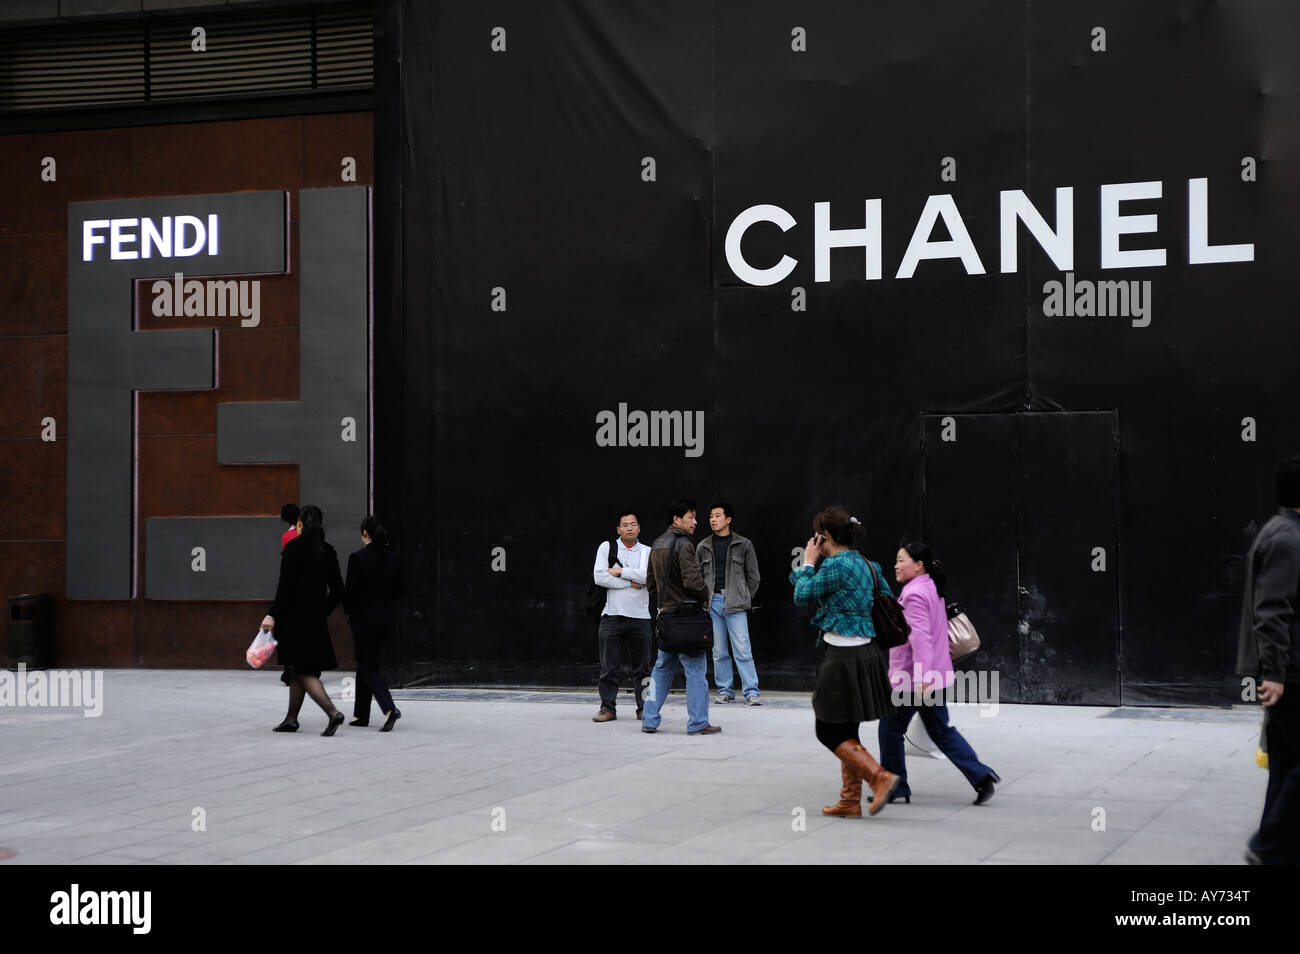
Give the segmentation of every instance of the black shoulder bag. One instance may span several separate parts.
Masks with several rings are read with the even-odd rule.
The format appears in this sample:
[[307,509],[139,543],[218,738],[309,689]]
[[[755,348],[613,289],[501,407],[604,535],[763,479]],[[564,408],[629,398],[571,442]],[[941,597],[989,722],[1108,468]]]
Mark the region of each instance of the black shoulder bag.
[[[591,618],[598,621],[602,615],[606,605],[606,600],[609,589],[595,582],[590,570],[588,574],[585,604],[585,612]],[[610,542],[608,567],[612,568],[618,564],[617,545],[618,541],[616,537]]]
[[[701,611],[698,601],[684,601],[672,612],[660,611],[656,620],[656,635],[658,648],[664,652],[697,655],[710,651],[713,645],[713,629],[712,620],[707,610]],[[669,568],[671,572],[672,560],[681,541],[679,536],[670,550]]]
[[878,644],[885,649],[891,649],[906,644],[911,630],[900,605],[892,593],[885,590],[872,562],[867,560],[875,588],[872,607],[872,620]]

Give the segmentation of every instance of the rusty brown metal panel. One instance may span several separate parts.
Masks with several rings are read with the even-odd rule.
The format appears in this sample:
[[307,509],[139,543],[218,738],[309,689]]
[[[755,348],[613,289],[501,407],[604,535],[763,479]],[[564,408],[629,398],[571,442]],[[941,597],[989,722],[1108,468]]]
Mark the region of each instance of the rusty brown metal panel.
[[301,117],[279,117],[255,120],[142,127],[132,130],[135,143],[135,194],[160,196],[285,189],[299,187],[302,176]]
[[[6,184],[6,193],[0,205],[0,234],[63,234],[66,226],[66,207],[68,202],[133,195],[131,138],[128,130],[97,130],[88,131],[5,136],[0,138],[0,180]],[[55,181],[42,180],[43,159],[55,159]]]
[[[54,417],[57,436],[63,437],[66,425],[66,391],[67,369],[66,337],[61,336],[0,338],[0,381],[5,382],[0,392],[0,438],[41,438],[43,417]],[[62,497],[61,489],[42,488],[47,493]],[[1,530],[0,536],[9,536]]]
[[61,594],[64,588],[64,543],[60,540],[27,540],[0,540],[0,585],[4,587],[3,597],[40,593]]
[[283,503],[297,498],[297,466],[291,464],[277,465],[221,466],[216,461],[216,435],[141,437],[138,442],[139,452],[138,521],[157,516],[277,515]]
[[[66,484],[66,441],[46,442],[39,439],[0,441],[0,499],[7,504],[3,529],[0,533],[5,539],[18,541],[61,540],[65,537],[65,501],[58,489]],[[0,593],[3,597],[14,593]]]
[[55,234],[27,235],[0,235],[0,287],[5,290],[5,312],[0,330],[0,335],[18,335],[67,334],[66,240],[64,233]]
[[138,394],[138,435],[152,437],[182,435],[214,434],[216,423],[216,407],[210,391],[196,391],[192,392],[146,392]]
[[[361,113],[312,116],[303,117],[303,131],[304,187],[326,187],[355,184],[362,185],[373,184],[373,113]],[[342,180],[342,159],[349,156],[355,160],[355,183]]]
[[220,336],[220,386],[215,393],[214,403],[234,401],[296,401],[299,397],[299,333],[296,327],[288,328],[256,329],[222,332]]
[[127,667],[141,664],[134,650],[134,624],[136,605],[133,601],[72,601],[58,599],[55,606],[55,658],[58,665],[65,668],[100,667]]

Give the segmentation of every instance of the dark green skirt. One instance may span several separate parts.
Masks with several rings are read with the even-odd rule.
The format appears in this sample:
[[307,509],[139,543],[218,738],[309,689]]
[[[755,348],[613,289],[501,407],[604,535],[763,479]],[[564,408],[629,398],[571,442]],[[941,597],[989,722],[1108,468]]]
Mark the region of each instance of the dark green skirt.
[[885,654],[874,640],[866,645],[854,647],[840,647],[827,644],[816,674],[816,683],[812,701],[816,718],[824,722],[853,723],[878,720],[894,714],[896,710],[892,703]]

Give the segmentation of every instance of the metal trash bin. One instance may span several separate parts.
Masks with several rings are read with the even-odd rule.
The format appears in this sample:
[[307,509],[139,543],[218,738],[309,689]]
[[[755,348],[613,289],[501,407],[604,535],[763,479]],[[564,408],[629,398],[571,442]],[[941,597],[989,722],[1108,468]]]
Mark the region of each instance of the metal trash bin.
[[30,669],[49,669],[54,663],[53,614],[53,598],[46,594],[36,594],[8,598],[8,668],[15,668],[21,664]]

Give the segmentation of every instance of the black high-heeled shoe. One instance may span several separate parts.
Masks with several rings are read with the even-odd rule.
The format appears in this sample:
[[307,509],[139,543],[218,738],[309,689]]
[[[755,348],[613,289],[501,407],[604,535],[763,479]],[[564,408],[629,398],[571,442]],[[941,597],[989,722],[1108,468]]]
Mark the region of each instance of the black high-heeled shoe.
[[894,794],[889,797],[889,804],[900,800],[905,804],[910,804],[910,794],[900,795]]
[[972,804],[979,806],[986,803],[994,794],[995,782],[1001,782],[1000,778],[994,773],[989,773],[976,787],[976,796]]
[[389,732],[393,730],[395,723],[401,716],[401,711],[395,708],[388,717],[380,731],[383,732]]
[[340,712],[336,712],[335,716],[331,717],[328,725],[321,735],[326,737],[333,736],[339,727],[345,720],[345,716]]
[[291,722],[286,720],[272,729],[273,732],[296,732],[299,728],[299,724],[295,721]]
[[369,724],[368,719],[355,718],[347,724],[353,727],[368,727]]

